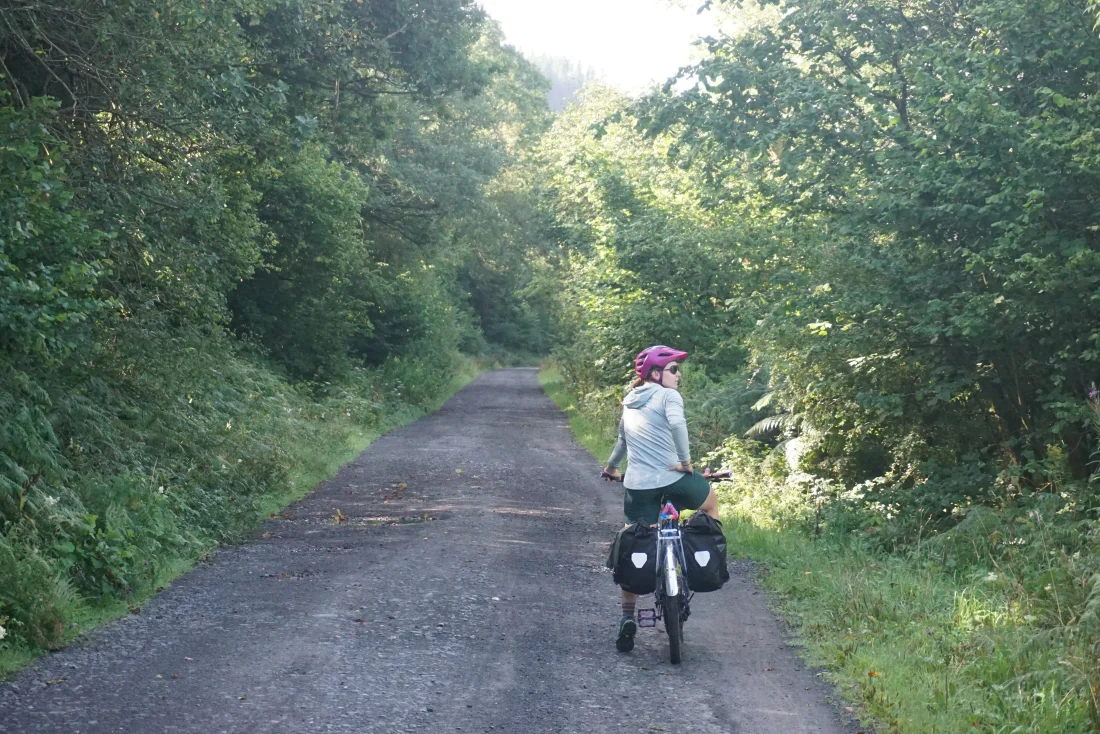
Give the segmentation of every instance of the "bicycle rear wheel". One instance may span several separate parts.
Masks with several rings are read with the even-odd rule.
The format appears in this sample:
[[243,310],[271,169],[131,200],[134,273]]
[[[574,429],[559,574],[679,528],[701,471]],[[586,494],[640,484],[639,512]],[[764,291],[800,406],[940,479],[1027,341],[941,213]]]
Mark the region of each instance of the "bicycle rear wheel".
[[681,611],[681,601],[679,596],[666,596],[662,600],[664,621],[669,641],[670,663],[679,665],[681,661],[682,626]]

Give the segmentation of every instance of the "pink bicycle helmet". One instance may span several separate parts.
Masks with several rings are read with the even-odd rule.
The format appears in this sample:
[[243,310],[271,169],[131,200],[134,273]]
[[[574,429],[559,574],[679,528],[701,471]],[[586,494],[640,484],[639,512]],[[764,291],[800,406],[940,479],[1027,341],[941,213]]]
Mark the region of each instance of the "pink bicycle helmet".
[[651,370],[657,368],[663,369],[669,363],[675,361],[681,361],[688,356],[688,352],[676,350],[664,345],[654,345],[640,352],[637,356],[635,362],[635,370],[638,377],[646,378]]

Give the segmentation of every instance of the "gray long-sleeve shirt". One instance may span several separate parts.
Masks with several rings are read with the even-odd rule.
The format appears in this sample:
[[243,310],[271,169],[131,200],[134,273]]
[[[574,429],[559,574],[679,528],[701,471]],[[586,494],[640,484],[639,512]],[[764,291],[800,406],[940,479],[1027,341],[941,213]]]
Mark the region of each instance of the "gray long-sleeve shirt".
[[667,468],[690,460],[689,443],[683,400],[678,391],[651,382],[630,391],[623,402],[624,410],[620,423],[618,440],[607,465],[617,469],[625,456],[630,459],[623,483],[627,489],[654,489],[670,485],[682,478],[683,473]]

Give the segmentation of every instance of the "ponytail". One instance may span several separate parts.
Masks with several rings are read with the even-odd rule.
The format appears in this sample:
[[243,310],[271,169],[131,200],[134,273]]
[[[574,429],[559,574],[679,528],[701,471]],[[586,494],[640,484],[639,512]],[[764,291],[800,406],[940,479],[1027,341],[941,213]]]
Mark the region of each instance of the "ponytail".
[[[650,382],[658,382],[653,380],[649,379],[645,376],[639,376],[630,384],[630,389],[635,389],[644,385]],[[652,377],[652,372],[660,368],[651,368],[648,377]]]

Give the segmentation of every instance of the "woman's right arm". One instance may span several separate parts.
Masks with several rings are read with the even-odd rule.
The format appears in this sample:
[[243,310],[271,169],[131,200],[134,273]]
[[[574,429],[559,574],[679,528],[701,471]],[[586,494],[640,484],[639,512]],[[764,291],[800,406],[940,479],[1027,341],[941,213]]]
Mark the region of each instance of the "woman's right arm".
[[605,470],[610,474],[618,474],[618,468],[627,454],[627,449],[624,424],[621,418],[618,430],[618,439],[608,460]]

